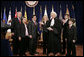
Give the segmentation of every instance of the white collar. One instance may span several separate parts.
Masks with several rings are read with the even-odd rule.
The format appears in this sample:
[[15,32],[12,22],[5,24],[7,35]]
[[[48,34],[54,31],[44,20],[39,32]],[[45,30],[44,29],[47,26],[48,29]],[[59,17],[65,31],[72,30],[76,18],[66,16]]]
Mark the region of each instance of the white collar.
[[54,17],[52,20],[51,18],[51,22],[54,21]]
[[68,19],[65,19],[66,22]]
[[65,19],[65,24],[68,20],[69,19]]
[[36,21],[33,20],[34,24]]
[[43,22],[46,24],[46,21]]

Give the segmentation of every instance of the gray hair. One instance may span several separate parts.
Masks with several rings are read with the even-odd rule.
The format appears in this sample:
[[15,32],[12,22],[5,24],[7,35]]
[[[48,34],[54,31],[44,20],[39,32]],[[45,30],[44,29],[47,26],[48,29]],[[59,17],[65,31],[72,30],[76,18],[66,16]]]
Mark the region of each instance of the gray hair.
[[52,12],[50,13],[55,15],[55,17],[57,17],[57,13],[56,12]]
[[20,13],[22,14],[22,12],[18,11],[17,14]]

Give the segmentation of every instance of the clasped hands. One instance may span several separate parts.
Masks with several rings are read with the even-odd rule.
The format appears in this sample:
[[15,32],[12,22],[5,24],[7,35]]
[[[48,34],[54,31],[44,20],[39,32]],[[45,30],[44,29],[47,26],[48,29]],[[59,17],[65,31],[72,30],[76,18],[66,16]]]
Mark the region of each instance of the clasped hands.
[[54,30],[50,27],[46,28],[50,31],[52,31]]

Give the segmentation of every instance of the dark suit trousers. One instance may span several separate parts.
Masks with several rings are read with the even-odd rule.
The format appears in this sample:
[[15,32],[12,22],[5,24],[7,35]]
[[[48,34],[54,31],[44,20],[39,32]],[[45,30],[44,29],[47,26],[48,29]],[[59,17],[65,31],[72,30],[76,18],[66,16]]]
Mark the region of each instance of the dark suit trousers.
[[72,52],[72,56],[76,56],[76,52],[75,43],[69,42],[67,44],[67,55],[70,56],[71,54],[71,50]]
[[29,51],[29,37],[27,36],[25,36],[25,51]]
[[29,39],[29,48],[30,54],[34,54],[36,52],[37,44],[37,39],[35,38],[31,38],[33,39]]
[[47,35],[49,35],[45,32],[43,32],[43,53],[46,53],[47,45],[47,37],[48,39]]
[[18,41],[16,37],[13,37],[13,53],[14,55],[18,54]]
[[19,48],[19,53],[20,55],[24,55],[25,53],[25,38],[22,38],[21,41],[20,40],[18,44]]
[[65,50],[66,46],[65,38],[63,38],[63,49],[62,53],[65,54]]

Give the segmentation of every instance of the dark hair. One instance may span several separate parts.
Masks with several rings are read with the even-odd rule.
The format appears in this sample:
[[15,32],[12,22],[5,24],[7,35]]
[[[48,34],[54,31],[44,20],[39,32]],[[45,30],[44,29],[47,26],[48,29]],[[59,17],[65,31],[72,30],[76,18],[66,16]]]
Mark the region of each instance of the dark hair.
[[22,11],[18,11],[16,12],[20,12]]
[[22,17],[25,18],[27,17]]
[[69,21],[72,21],[74,24],[74,19],[72,18],[70,18]]
[[33,15],[32,18],[35,16],[37,15]]
[[65,15],[70,16],[69,14],[65,14]]

